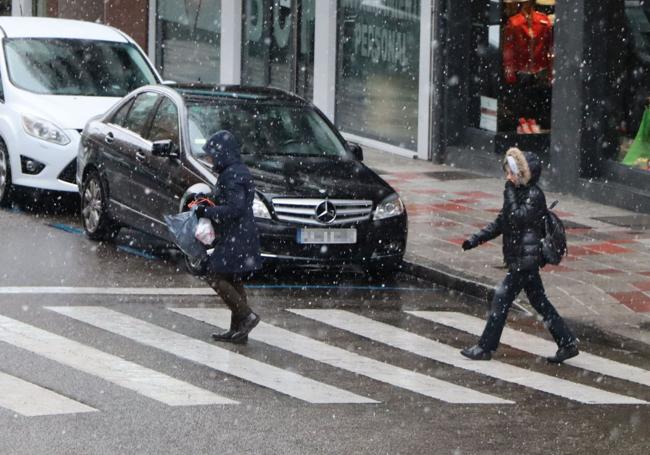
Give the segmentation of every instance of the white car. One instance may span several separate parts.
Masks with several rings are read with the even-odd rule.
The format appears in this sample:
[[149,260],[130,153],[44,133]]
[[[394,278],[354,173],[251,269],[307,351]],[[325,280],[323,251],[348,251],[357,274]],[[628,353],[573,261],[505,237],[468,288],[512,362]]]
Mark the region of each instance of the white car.
[[81,132],[89,119],[105,112],[126,94],[143,85],[161,83],[161,78],[140,47],[129,37],[117,29],[95,23],[46,18],[0,17],[0,205],[10,202],[12,186],[18,186],[65,192],[78,192],[76,178],[76,159]]

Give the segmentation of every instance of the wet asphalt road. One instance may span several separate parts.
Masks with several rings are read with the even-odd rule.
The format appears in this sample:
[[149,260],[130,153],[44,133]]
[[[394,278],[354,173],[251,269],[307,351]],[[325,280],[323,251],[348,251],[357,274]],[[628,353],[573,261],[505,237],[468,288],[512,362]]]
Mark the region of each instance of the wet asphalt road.
[[[222,308],[201,281],[186,274],[176,255],[167,248],[138,234],[124,231],[115,243],[97,244],[85,239],[74,211],[69,204],[53,213],[19,208],[0,211],[0,321],[24,323],[19,327],[37,328],[158,372],[239,403],[173,407],[107,380],[88,363],[86,372],[56,360],[31,344],[35,331],[20,344],[9,335],[0,335],[0,372],[93,408],[94,412],[25,416],[0,405],[0,454],[182,454],[459,453],[618,453],[647,454],[650,447],[650,404],[586,404],[448,364],[415,353],[407,346],[396,347],[289,311],[306,309],[343,310],[404,330],[458,349],[475,342],[475,336],[405,313],[412,310],[451,311],[482,317],[485,309],[481,304],[402,276],[389,283],[372,283],[355,273],[270,273],[249,283],[249,301],[267,323],[361,356],[349,368],[363,367],[365,358],[419,373],[505,401],[501,404],[449,403],[297,354],[255,339],[244,346],[217,345],[225,350],[293,373],[374,403],[312,403],[268,385],[264,386],[222,371],[245,364],[240,356],[227,357],[218,367],[186,358],[177,351],[176,334],[208,342],[214,326],[175,312],[171,308]],[[504,363],[616,394],[650,402],[650,387],[574,367],[548,365],[541,357],[503,345],[494,358]],[[97,307],[113,311],[173,332],[152,345],[125,336],[57,312],[50,307]],[[650,349],[646,346],[581,332],[583,351],[650,371]],[[509,327],[549,339],[539,321],[521,312],[513,312]],[[343,360],[335,355],[326,359],[329,363]],[[63,352],[63,359],[73,358],[72,352]],[[263,376],[261,367],[250,374]],[[174,295],[180,288],[189,295]]]

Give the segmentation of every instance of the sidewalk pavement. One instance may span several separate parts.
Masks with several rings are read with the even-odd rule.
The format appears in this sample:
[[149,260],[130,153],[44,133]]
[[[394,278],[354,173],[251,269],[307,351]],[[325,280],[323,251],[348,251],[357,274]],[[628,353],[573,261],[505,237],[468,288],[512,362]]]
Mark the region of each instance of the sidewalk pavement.
[[[555,211],[564,221],[568,236],[569,254],[559,266],[547,266],[542,269],[542,275],[549,298],[562,316],[575,323],[650,344],[650,216],[591,202],[572,196],[546,191],[547,202],[560,201]],[[460,246],[462,241],[494,219],[501,208],[504,180],[426,161],[405,158],[366,148],[364,162],[378,173],[397,190],[406,205],[409,218],[409,234],[404,269],[409,273],[470,295],[487,299],[506,274],[503,267],[500,238],[464,253]],[[530,308],[523,292],[518,302]]]

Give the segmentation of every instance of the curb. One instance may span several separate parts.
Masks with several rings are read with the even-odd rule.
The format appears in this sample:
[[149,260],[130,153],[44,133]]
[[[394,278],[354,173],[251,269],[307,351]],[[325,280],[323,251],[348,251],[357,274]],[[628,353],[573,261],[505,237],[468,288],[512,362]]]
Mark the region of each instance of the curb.
[[[461,272],[436,263],[432,265],[423,265],[407,260],[403,260],[401,272],[463,294],[479,299],[483,304],[488,305],[494,294],[495,286],[478,281],[472,277]],[[627,339],[626,344],[637,345],[641,351],[647,349],[648,345],[640,340],[614,332],[598,326],[569,317],[563,318],[572,326],[577,335],[583,336],[587,339],[598,339],[619,346],[621,338]]]
[[402,261],[402,272],[447,288],[476,298],[485,302],[489,302],[492,298],[494,293],[494,286],[477,281],[454,270],[438,264],[434,267],[421,265],[407,260]]

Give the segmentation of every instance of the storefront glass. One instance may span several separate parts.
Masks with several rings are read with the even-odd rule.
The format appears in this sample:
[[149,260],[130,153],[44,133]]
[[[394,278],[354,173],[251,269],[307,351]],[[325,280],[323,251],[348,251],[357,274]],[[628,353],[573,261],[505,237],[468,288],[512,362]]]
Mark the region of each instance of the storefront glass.
[[47,0],[33,0],[32,5],[32,15],[36,17],[43,17],[47,16]]
[[617,37],[620,43],[630,43],[627,45],[623,44],[617,49],[619,54],[610,60],[615,71],[614,95],[611,100],[614,107],[613,114],[617,120],[616,128],[619,133],[619,153],[613,159],[629,167],[650,171],[650,62],[650,13],[650,4],[646,1],[625,1],[624,23],[617,30],[623,30],[623,36]]
[[12,12],[12,1],[10,0],[0,0],[0,16],[10,16]]
[[474,52],[470,68],[477,68],[477,76],[470,79],[470,93],[474,96],[470,101],[470,126],[497,133],[536,134],[550,132],[553,70],[553,42],[554,0],[480,0],[472,2],[472,40]]
[[[296,0],[247,0],[244,4],[242,66],[242,80],[245,85],[271,86],[291,91],[309,99],[313,98],[313,64],[315,19],[314,4],[315,0],[300,1]],[[296,47],[301,52],[295,52]]]
[[417,146],[420,23],[420,0],[382,1],[338,0],[338,52],[336,94],[336,124],[343,131],[374,139],[411,150],[416,150]]
[[219,83],[221,0],[157,0],[156,50],[156,62],[165,79],[181,82]]

